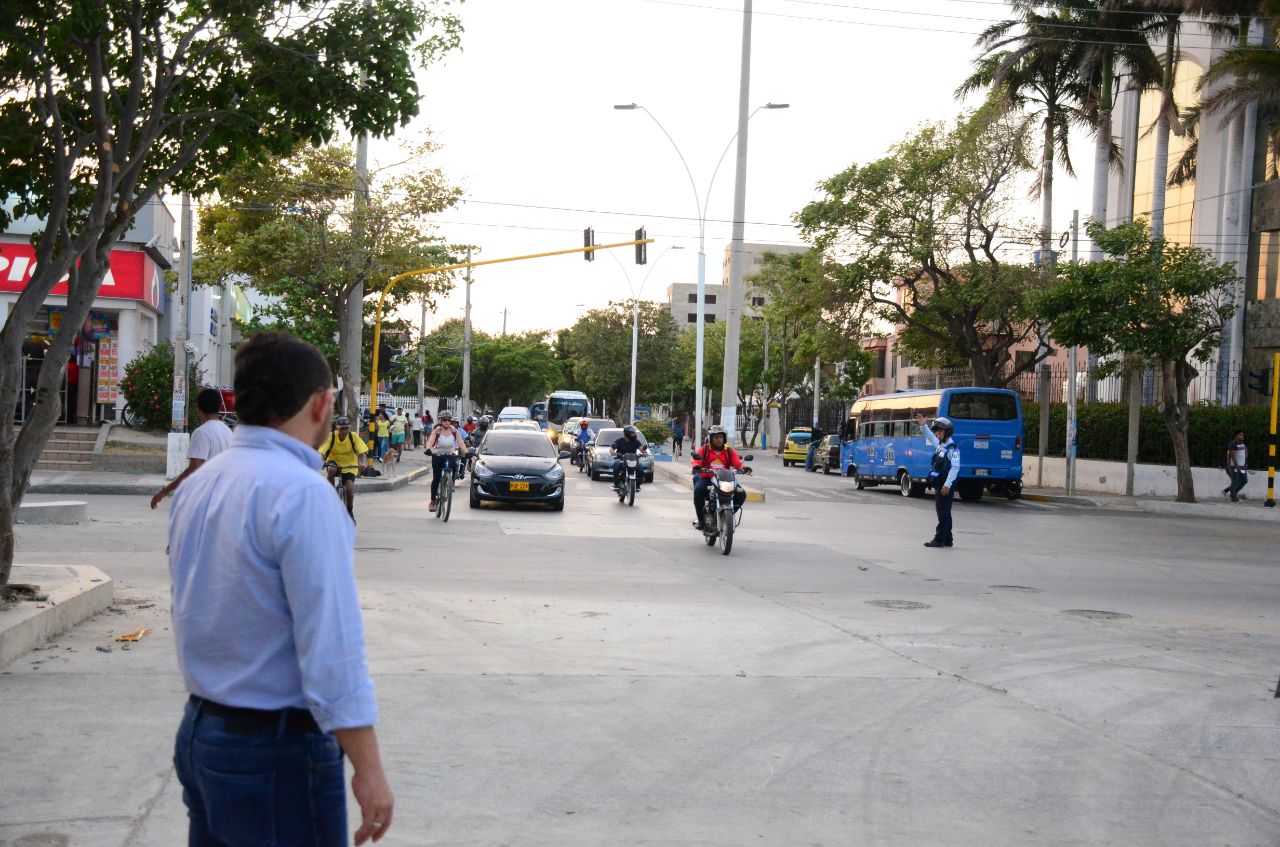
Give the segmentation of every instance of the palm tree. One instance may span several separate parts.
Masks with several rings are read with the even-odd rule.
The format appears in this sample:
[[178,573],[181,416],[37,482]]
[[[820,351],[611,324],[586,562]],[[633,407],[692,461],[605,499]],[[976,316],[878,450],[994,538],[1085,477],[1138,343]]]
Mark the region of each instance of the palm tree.
[[[1089,41],[1083,46],[1081,71],[1088,80],[1089,92],[1084,106],[1095,134],[1095,151],[1091,209],[1091,217],[1101,223],[1108,223],[1107,186],[1109,169],[1119,162],[1118,150],[1113,141],[1112,120],[1118,77],[1127,77],[1126,88],[1143,90],[1159,86],[1163,76],[1160,63],[1150,45],[1146,30],[1147,21],[1139,0],[1067,0],[1060,5],[1071,8],[1073,14],[1089,31]],[[1090,249],[1090,260],[1101,259],[1101,249],[1094,243]]]
[[1042,261],[1048,265],[1052,235],[1052,204],[1055,161],[1061,164],[1068,175],[1074,176],[1068,145],[1071,124],[1088,124],[1083,104],[1088,94],[1087,82],[1081,74],[1083,42],[1092,36],[1080,28],[1077,16],[1069,8],[1060,8],[1045,14],[1036,10],[1042,3],[1013,0],[1012,5],[1017,17],[991,25],[979,37],[976,43],[984,52],[976,63],[974,71],[956,91],[958,97],[983,89],[993,89],[1010,107],[1029,110],[1039,118],[1043,134],[1039,189],[1042,208],[1040,240]]

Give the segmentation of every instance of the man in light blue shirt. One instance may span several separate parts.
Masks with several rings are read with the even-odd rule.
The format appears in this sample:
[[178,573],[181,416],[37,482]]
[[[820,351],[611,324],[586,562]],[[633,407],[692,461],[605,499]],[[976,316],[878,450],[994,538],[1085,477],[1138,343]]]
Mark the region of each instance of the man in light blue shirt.
[[238,347],[235,386],[240,422],[229,449],[211,459],[175,493],[169,536],[174,630],[179,663],[190,697],[177,738],[174,760],[190,816],[189,845],[348,844],[342,755],[352,759],[352,788],[363,815],[354,843],[380,839],[390,825],[394,799],[383,770],[374,728],[379,715],[366,660],[363,628],[353,569],[354,527],[320,471],[318,447],[329,433],[334,393],[328,364],[317,349],[285,333],[260,333]]

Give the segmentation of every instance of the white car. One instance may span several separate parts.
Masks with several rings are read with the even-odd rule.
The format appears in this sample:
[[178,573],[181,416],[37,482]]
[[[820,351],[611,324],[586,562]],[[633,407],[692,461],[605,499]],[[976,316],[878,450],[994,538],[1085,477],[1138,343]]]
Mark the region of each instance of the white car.
[[499,413],[496,420],[500,422],[507,421],[513,421],[530,420],[529,411],[527,407],[508,406],[503,408]]

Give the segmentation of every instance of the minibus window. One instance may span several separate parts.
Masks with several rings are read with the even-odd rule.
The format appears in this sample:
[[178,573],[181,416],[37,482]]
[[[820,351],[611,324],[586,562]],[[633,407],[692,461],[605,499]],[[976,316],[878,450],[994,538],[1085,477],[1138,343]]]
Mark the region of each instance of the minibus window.
[[1010,421],[1016,420],[1018,416],[1015,398],[1011,394],[980,392],[957,392],[950,395],[948,406],[948,417],[961,420],[977,420]]

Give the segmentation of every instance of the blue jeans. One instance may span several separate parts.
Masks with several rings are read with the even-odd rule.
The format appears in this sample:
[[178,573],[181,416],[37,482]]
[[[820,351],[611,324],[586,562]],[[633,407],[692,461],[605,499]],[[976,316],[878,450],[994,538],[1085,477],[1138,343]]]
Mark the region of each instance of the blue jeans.
[[1229,488],[1224,490],[1233,502],[1237,502],[1240,490],[1247,484],[1248,479],[1247,470],[1233,467],[1227,467],[1227,473],[1230,479],[1230,483]]
[[255,847],[269,844],[278,847],[337,847],[348,843],[343,755],[334,736],[321,732],[290,731],[285,727],[258,733],[188,703],[177,735],[174,760],[189,818],[188,847]]

